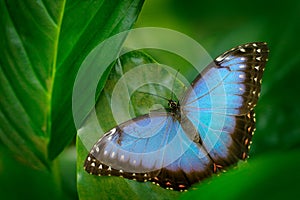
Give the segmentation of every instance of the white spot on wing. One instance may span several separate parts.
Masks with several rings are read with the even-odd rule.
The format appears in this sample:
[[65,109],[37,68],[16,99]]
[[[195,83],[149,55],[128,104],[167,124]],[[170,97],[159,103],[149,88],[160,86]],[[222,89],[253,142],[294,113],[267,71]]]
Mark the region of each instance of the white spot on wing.
[[243,48],[238,49],[242,52],[246,52],[247,51]]
[[114,128],[110,130],[110,134],[114,134],[116,132],[116,128]]
[[114,158],[115,154],[115,152],[112,152],[110,157],[113,158]]
[[220,62],[225,58],[222,56],[220,56],[216,58],[216,61]]
[[240,65],[239,67],[240,69],[244,69],[245,67],[245,65]]

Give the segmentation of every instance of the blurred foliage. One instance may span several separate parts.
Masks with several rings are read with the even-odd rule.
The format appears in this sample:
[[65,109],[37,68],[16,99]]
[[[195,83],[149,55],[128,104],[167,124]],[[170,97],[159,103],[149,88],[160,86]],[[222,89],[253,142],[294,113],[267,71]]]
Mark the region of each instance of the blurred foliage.
[[78,197],[76,187],[76,182],[75,178],[76,174],[76,156],[74,147],[66,149],[51,166],[51,171],[31,169],[33,168],[22,162],[11,152],[0,143],[0,195],[1,199],[72,199],[77,199]]

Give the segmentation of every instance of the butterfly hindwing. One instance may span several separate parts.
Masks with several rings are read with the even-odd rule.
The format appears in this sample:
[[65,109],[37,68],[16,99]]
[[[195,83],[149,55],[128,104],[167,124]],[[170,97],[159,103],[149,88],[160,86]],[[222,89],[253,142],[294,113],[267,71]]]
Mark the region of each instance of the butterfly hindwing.
[[178,190],[184,190],[194,183],[210,175],[212,171],[208,170],[212,164],[204,149],[190,139],[184,131],[179,121],[174,120],[173,116],[168,113],[158,112],[154,112],[149,115],[145,115],[126,122],[114,128],[107,133],[94,145],[85,162],[85,170],[91,174],[98,175],[110,175],[119,176],[140,181],[150,181],[163,187]]

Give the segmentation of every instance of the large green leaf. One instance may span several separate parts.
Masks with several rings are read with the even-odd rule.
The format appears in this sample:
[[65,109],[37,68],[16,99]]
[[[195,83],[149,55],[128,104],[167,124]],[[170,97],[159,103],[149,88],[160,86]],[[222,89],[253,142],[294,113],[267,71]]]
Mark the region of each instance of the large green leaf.
[[42,3],[18,1],[0,1],[1,19],[0,36],[1,40],[0,47],[1,54],[0,61],[1,68],[0,77],[1,83],[0,87],[1,95],[0,109],[1,123],[0,132],[1,140],[12,150],[37,167],[41,167],[49,164],[47,160],[47,144],[51,133],[50,112],[52,83],[53,81],[52,74],[55,65],[56,51],[56,46],[58,38],[58,28],[62,16],[63,2],[53,5],[47,5]]
[[[105,39],[119,32],[129,29],[134,23],[143,4],[143,0],[111,1],[107,0],[95,2],[93,1],[82,1],[78,0],[77,2],[73,1],[68,1],[66,5],[65,13],[61,28],[61,34],[59,39],[57,64],[53,95],[52,108],[52,123],[53,123],[49,148],[49,158],[55,158],[69,142],[74,136],[76,132],[74,128],[72,115],[71,104],[72,87],[78,68],[85,57],[94,46]],[[111,53],[117,55],[121,46],[111,46],[110,49],[105,49]]]
[[[172,92],[179,94],[183,93],[184,83],[176,79],[176,70],[170,71],[166,70],[158,64],[150,57],[142,52],[137,51],[133,51],[122,56],[113,69],[110,74],[107,82],[102,92],[96,105],[96,109],[97,117],[90,115],[87,119],[84,124],[79,130],[77,141],[77,163],[78,187],[79,197],[82,199],[94,199],[101,195],[101,199],[126,199],[129,195],[131,199],[172,199],[180,194],[180,192],[171,191],[163,189],[151,183],[142,183],[117,177],[99,177],[91,175],[84,171],[83,164],[88,152],[92,146],[99,138],[105,132],[118,124],[115,121],[116,113],[113,113],[111,106],[114,89],[117,90],[117,97],[121,99],[119,106],[121,109],[125,107],[130,107],[130,114],[133,116],[127,116],[127,120],[140,115],[148,113],[154,107],[150,107],[154,104],[161,104],[163,108],[168,106],[165,99],[144,93],[147,92],[164,97],[171,97]],[[147,77],[152,80],[151,76],[158,76],[160,81],[167,82],[171,85],[175,84],[172,91],[161,85],[150,83],[139,88],[132,94],[129,103],[126,98],[127,91],[130,95],[130,86],[125,87],[127,90],[118,91],[117,85],[121,78],[128,77],[132,70],[137,69],[141,65],[146,70],[138,70],[133,73],[134,77],[129,78],[142,79],[146,82]],[[123,115],[120,110],[117,114]],[[149,65],[144,64],[154,63]]]
[[[0,1],[0,51],[1,55],[0,60],[0,91],[1,95],[0,104],[0,137],[4,144],[27,162],[36,167],[50,166],[50,163],[74,137],[76,133],[71,109],[73,84],[78,70],[83,59],[92,48],[108,37],[121,31],[129,29],[134,23],[143,4],[143,0],[112,1],[108,0],[68,1],[13,1]],[[110,54],[117,54],[120,46],[113,46],[110,50]]]

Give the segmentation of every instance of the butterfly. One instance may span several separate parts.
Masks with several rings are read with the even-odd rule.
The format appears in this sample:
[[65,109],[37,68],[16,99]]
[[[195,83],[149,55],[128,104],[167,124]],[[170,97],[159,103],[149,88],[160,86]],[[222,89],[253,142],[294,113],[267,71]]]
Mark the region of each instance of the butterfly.
[[219,56],[198,75],[184,94],[180,101],[168,100],[168,107],[167,112],[157,110],[125,122],[111,129],[100,138],[92,148],[85,161],[84,168],[89,174],[97,175],[118,176],[143,182],[149,181],[166,189],[181,191],[185,191],[195,183],[222,171],[242,160],[247,160],[252,137],[255,130],[255,115],[254,110],[260,94],[262,77],[268,57],[268,48],[265,42],[256,42],[241,45],[231,49]]

